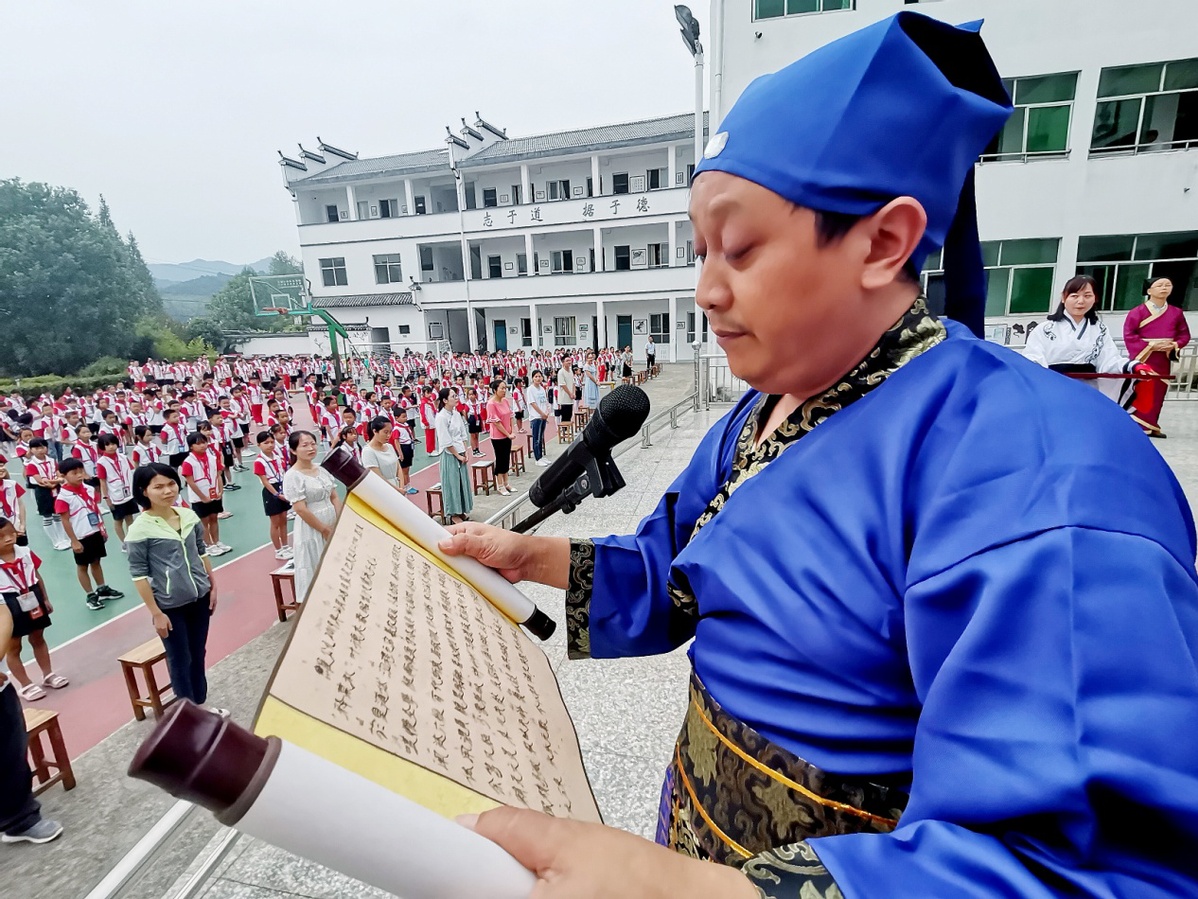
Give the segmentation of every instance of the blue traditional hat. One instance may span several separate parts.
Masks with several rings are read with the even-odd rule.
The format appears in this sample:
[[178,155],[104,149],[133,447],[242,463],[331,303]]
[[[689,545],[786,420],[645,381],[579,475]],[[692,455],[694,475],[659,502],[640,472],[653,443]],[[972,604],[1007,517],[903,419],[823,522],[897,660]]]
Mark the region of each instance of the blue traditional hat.
[[981,21],[956,27],[914,12],[901,12],[820,48],[782,70],[754,80],[722,121],[695,172],[722,171],[759,184],[795,204],[820,211],[869,216],[899,195],[919,199],[929,216],[926,232],[911,259],[918,269],[936,248],[943,247],[947,314],[980,336],[984,320],[986,282],[977,229],[973,176],[975,160],[1013,112],[1010,100],[979,32]]

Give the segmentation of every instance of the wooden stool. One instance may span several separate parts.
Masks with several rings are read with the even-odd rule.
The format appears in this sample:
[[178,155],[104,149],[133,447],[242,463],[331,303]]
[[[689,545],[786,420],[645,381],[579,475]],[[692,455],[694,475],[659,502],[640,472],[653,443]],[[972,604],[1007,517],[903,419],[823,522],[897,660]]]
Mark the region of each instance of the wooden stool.
[[[294,565],[284,566],[270,572],[274,596],[278,618],[281,623],[286,621],[288,612],[298,611],[299,607],[298,598],[295,592],[295,574]],[[287,602],[284,598],[283,587],[284,582],[290,582],[291,601]]]
[[518,475],[522,474],[526,471],[525,458],[525,452],[524,448],[513,445],[510,451],[512,473]]
[[[443,494],[440,481],[426,490],[426,501],[429,516],[444,524],[448,522],[444,514],[444,509]],[[437,508],[435,511],[433,501],[435,496],[437,503]]]
[[476,496],[481,488],[488,497],[495,484],[493,473],[494,463],[488,460],[475,462],[470,465],[472,476],[473,492]]
[[580,408],[575,410],[572,423],[576,429],[585,427],[589,421],[591,416],[591,410],[588,408]]
[[559,424],[557,431],[557,439],[559,444],[563,444],[572,443],[574,436],[574,427],[572,422],[563,422]]
[[533,452],[533,438],[531,433],[526,434],[527,447],[527,451],[530,456]]
[[[71,790],[77,785],[66,750],[58,719],[58,713],[50,710],[25,708],[24,716],[29,742],[30,765],[35,781],[34,795],[38,795],[61,781],[65,790]],[[43,734],[47,738],[50,750],[49,758],[41,740]],[[51,776],[50,769],[56,772]]]
[[[156,637],[119,657],[119,659],[136,720],[145,720],[144,708],[150,708],[156,717],[161,717],[164,708],[177,698],[172,694],[164,701],[163,695],[171,686],[169,681],[160,687],[157,682],[153,670],[154,663],[165,660],[166,655],[161,639]],[[141,670],[147,685],[148,697],[143,697],[135,676],[135,670]]]

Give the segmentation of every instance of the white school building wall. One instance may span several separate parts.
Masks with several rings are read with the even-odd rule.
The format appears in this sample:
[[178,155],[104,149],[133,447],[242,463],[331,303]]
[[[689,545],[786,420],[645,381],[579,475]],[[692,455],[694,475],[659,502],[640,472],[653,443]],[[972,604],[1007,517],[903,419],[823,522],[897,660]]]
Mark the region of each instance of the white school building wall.
[[[957,24],[984,18],[982,33],[1003,78],[1015,79],[1017,115],[994,155],[982,159],[977,175],[980,234],[987,247],[992,284],[987,322],[999,336],[1009,336],[1007,328],[1041,320],[1056,307],[1063,284],[1080,269],[1099,276],[1108,326],[1120,337],[1126,310],[1139,301],[1141,281],[1150,274],[1174,279],[1174,300],[1198,309],[1198,46],[1198,4],[1191,0],[944,0],[910,3],[897,0],[770,0],[712,0],[713,121],[719,121],[754,77],[779,69],[828,42],[899,11],[911,10]],[[1035,93],[1074,79],[1031,80],[1040,76],[1075,75],[1071,101],[1040,98]],[[999,265],[998,252],[1019,260],[1013,267]],[[1191,328],[1198,326],[1198,315],[1188,312]],[[813,6],[827,11],[796,14]]]

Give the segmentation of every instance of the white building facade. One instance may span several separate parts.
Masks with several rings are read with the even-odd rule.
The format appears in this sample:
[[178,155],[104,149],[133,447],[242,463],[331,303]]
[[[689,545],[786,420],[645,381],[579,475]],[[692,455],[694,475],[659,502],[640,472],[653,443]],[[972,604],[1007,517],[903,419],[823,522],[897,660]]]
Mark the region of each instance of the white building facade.
[[650,335],[658,343],[658,360],[691,359],[691,341],[706,334],[705,319],[695,311],[693,234],[687,215],[688,185],[695,155],[694,115],[684,115],[515,139],[480,118],[449,133],[445,148],[364,160],[327,144],[279,161],[296,210],[303,264],[315,305],[327,308],[347,327],[360,347],[424,350],[449,345],[456,351],[631,346],[639,358]]
[[[713,119],[718,122],[754,77],[777,70],[825,43],[906,8],[957,24],[985,18],[982,33],[1013,96],[1015,116],[981,159],[977,179],[980,230],[989,277],[987,323],[992,338],[1019,344],[1027,327],[1055,309],[1064,283],[1078,271],[1096,276],[1100,286],[1100,309],[1117,335],[1126,311],[1142,301],[1142,284],[1150,276],[1168,276],[1174,283],[1173,303],[1198,310],[1198,2],[1191,0],[716,0],[712,0],[710,45],[713,67],[711,89]],[[941,288],[935,258],[924,275],[931,293]],[[1189,315],[1191,328],[1198,327],[1198,314]]]

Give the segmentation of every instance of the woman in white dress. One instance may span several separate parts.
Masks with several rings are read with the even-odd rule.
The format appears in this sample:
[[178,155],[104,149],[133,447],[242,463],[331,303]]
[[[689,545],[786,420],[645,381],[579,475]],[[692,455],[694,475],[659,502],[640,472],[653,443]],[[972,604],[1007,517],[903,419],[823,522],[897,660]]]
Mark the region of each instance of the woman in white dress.
[[332,475],[315,464],[318,446],[315,436],[308,431],[294,431],[287,440],[295,462],[283,477],[283,492],[296,514],[293,538],[295,577],[295,593],[298,603],[304,600],[326,544],[332,533],[341,504]]
[[[1066,283],[1058,309],[1038,328],[1029,335],[1024,352],[1026,358],[1043,366],[1067,374],[1080,373],[1118,374],[1148,373],[1147,367],[1131,361],[1122,353],[1096,312],[1096,282],[1088,275],[1078,275]],[[1094,379],[1088,382],[1116,401],[1130,395],[1132,380]]]

